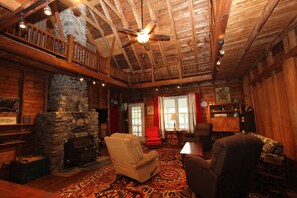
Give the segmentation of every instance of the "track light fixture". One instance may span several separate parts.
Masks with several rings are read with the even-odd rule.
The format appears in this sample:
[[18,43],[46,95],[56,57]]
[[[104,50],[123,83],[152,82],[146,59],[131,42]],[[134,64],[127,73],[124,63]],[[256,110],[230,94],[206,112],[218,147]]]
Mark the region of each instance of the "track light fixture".
[[220,51],[219,49],[219,53],[221,57],[224,56],[225,52],[222,48]]
[[25,29],[26,27],[26,25],[24,21],[24,15],[21,11],[20,15],[21,19],[20,18],[19,26],[21,29]]
[[219,71],[220,69],[220,67],[218,66],[216,66],[216,71]]
[[46,6],[44,8],[44,13],[49,16],[50,15],[52,14],[51,8],[49,6],[48,0],[46,0]]
[[220,65],[222,63],[218,60],[216,63],[216,65]]

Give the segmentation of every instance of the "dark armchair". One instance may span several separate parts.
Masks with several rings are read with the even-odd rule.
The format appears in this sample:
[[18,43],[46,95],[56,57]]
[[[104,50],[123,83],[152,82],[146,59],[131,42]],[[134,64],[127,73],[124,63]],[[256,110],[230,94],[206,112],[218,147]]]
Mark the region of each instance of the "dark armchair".
[[212,150],[213,155],[211,160],[205,160],[197,156],[191,155],[187,155],[185,158],[185,170],[187,179],[187,183],[191,190],[204,198],[219,198],[224,197],[233,198],[244,197],[250,192],[256,173],[257,166],[259,161],[263,144],[261,140],[258,138],[246,135],[232,135],[234,136],[225,137],[217,140],[214,144]]
[[211,149],[212,143],[212,125],[211,123],[203,122],[198,122],[195,127],[194,131],[195,139],[196,142],[199,142],[203,144],[203,149],[204,151],[209,150]]

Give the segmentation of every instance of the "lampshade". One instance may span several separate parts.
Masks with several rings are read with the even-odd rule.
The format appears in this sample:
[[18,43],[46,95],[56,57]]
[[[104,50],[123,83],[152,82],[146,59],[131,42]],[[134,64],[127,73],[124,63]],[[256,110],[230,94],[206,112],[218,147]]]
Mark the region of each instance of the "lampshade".
[[175,121],[177,120],[177,116],[174,112],[173,114],[171,114],[170,120]]
[[49,16],[50,15],[52,14],[51,7],[50,9],[49,5],[46,5],[44,8],[44,13]]

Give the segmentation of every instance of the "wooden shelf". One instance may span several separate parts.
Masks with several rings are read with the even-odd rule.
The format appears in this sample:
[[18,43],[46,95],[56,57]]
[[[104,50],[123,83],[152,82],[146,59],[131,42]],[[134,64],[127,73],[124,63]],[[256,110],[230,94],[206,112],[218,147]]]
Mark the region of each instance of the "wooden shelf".
[[7,136],[20,135],[25,134],[29,134],[32,132],[13,132],[11,133],[4,133],[0,134],[0,136]]
[[0,124],[0,128],[2,126],[25,126],[36,125],[33,123],[19,123],[17,124]]
[[25,140],[15,140],[17,141],[12,141],[8,142],[0,143],[0,146],[12,145],[16,144],[20,144],[26,142]]

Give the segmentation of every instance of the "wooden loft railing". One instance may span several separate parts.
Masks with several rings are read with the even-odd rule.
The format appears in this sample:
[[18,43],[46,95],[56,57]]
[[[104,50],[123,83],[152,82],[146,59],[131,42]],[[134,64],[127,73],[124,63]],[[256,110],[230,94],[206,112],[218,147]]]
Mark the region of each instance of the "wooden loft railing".
[[84,67],[91,70],[104,74],[109,75],[110,71],[110,76],[119,80],[126,82],[130,82],[129,74],[117,69],[110,66],[110,62],[108,58],[104,58],[100,56],[98,52],[87,48],[81,44],[75,41],[73,36],[69,34],[68,42],[39,28],[31,24],[27,24],[27,29],[21,29],[16,25],[13,26],[6,30],[5,35],[21,42],[39,49],[39,50],[47,52],[65,60],[70,63],[74,63]]

